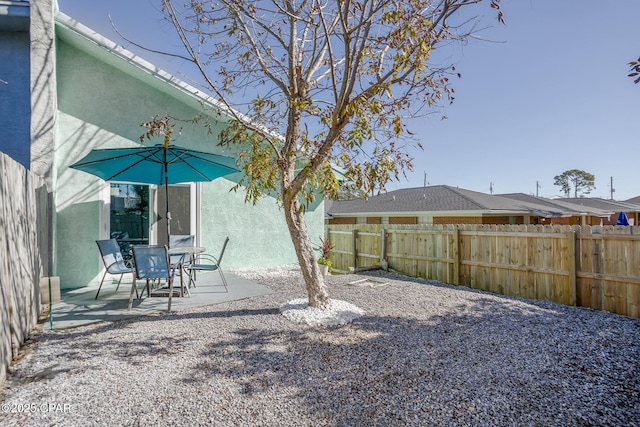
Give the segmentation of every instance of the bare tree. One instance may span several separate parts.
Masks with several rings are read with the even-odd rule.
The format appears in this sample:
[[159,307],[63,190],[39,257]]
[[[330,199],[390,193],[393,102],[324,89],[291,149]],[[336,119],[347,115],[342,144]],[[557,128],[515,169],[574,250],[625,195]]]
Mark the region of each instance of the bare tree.
[[386,183],[412,167],[407,150],[412,136],[406,125],[407,119],[431,113],[440,102],[453,99],[449,78],[455,72],[454,67],[433,60],[435,49],[441,45],[465,41],[475,29],[475,21],[466,10],[475,5],[492,7],[502,23],[499,0],[298,0],[268,0],[262,1],[220,0],[214,2],[193,0],[180,9],[172,0],[162,0],[163,11],[176,30],[187,52],[181,56],[198,67],[206,84],[235,119],[220,136],[220,145],[242,144],[238,155],[246,176],[240,184],[245,188],[247,200],[255,202],[264,194],[276,192],[281,203],[306,285],[310,306],[326,309],[329,299],[304,219],[305,208],[319,192],[335,196],[338,184],[332,172],[331,162],[342,168],[348,180],[367,193],[373,188],[383,190]]

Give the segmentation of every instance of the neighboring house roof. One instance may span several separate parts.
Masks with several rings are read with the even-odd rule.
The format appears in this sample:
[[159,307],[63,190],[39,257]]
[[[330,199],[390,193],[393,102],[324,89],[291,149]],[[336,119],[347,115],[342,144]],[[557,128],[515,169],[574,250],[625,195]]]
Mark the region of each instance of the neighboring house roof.
[[519,214],[530,214],[548,217],[556,217],[572,215],[566,210],[558,207],[524,201],[462,189],[444,185],[402,189],[366,199],[359,199],[336,201],[328,205],[327,212],[329,216],[339,216],[373,214],[377,215],[441,213],[458,214],[462,213]]
[[585,198],[567,198],[557,199],[559,200],[577,205],[605,210],[614,213],[625,211],[640,212],[640,204],[627,201],[617,201],[598,198]]
[[636,204],[640,204],[640,196],[636,196],[636,197],[631,198],[625,201],[625,202],[630,203]]
[[336,201],[332,199],[326,198],[325,197],[324,204],[325,217],[327,217],[331,211],[333,205]]
[[511,193],[507,194],[500,194],[499,196],[541,205],[564,212],[573,216],[580,215],[585,215],[601,217],[606,217],[618,211],[613,211],[604,207],[581,205],[566,201],[569,199],[551,199],[529,195],[522,193]]

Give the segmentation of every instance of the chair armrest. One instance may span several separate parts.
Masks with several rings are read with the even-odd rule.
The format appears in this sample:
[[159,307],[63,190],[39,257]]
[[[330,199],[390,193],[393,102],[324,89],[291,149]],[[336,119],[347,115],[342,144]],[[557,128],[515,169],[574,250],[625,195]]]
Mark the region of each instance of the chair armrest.
[[214,256],[210,254],[202,253],[204,254],[198,254],[187,268],[195,270],[215,270],[219,268],[219,263],[218,259]]
[[121,260],[120,261],[116,261],[112,263],[106,267],[106,271],[108,272],[114,267],[118,268],[118,270],[123,270],[127,269],[132,271],[134,267],[125,261]]

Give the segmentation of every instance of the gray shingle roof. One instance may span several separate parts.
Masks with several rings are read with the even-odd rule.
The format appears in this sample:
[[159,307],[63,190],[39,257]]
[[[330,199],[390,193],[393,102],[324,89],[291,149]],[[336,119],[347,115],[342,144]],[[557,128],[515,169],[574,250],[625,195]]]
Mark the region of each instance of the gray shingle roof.
[[625,202],[636,204],[640,204],[640,196],[637,196],[626,200]]
[[615,212],[611,210],[602,208],[596,206],[580,205],[567,201],[569,199],[551,199],[529,195],[522,193],[510,193],[508,194],[501,194],[500,196],[542,205],[565,213],[571,215],[578,215],[585,214],[593,216],[603,217],[608,216]]
[[577,205],[600,209],[615,213],[622,211],[631,211],[636,212],[640,211],[640,207],[637,203],[608,200],[600,198],[588,198],[567,198],[557,199],[559,200]]
[[329,215],[367,214],[394,213],[476,211],[484,213],[499,212],[506,212],[541,215],[548,217],[570,215],[568,211],[558,206],[547,204],[540,204],[530,200],[522,200],[477,192],[444,185],[421,187],[397,190],[369,198],[340,201],[334,201],[327,210]]

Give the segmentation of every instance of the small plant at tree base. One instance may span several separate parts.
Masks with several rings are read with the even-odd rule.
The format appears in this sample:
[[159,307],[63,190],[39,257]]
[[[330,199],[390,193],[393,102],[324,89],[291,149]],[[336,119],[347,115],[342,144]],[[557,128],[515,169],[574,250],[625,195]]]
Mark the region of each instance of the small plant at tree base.
[[331,251],[334,247],[333,243],[328,239],[323,239],[321,236],[320,239],[321,244],[320,246],[321,254],[317,262],[321,265],[327,265],[331,271],[332,265],[332,261],[329,259]]

